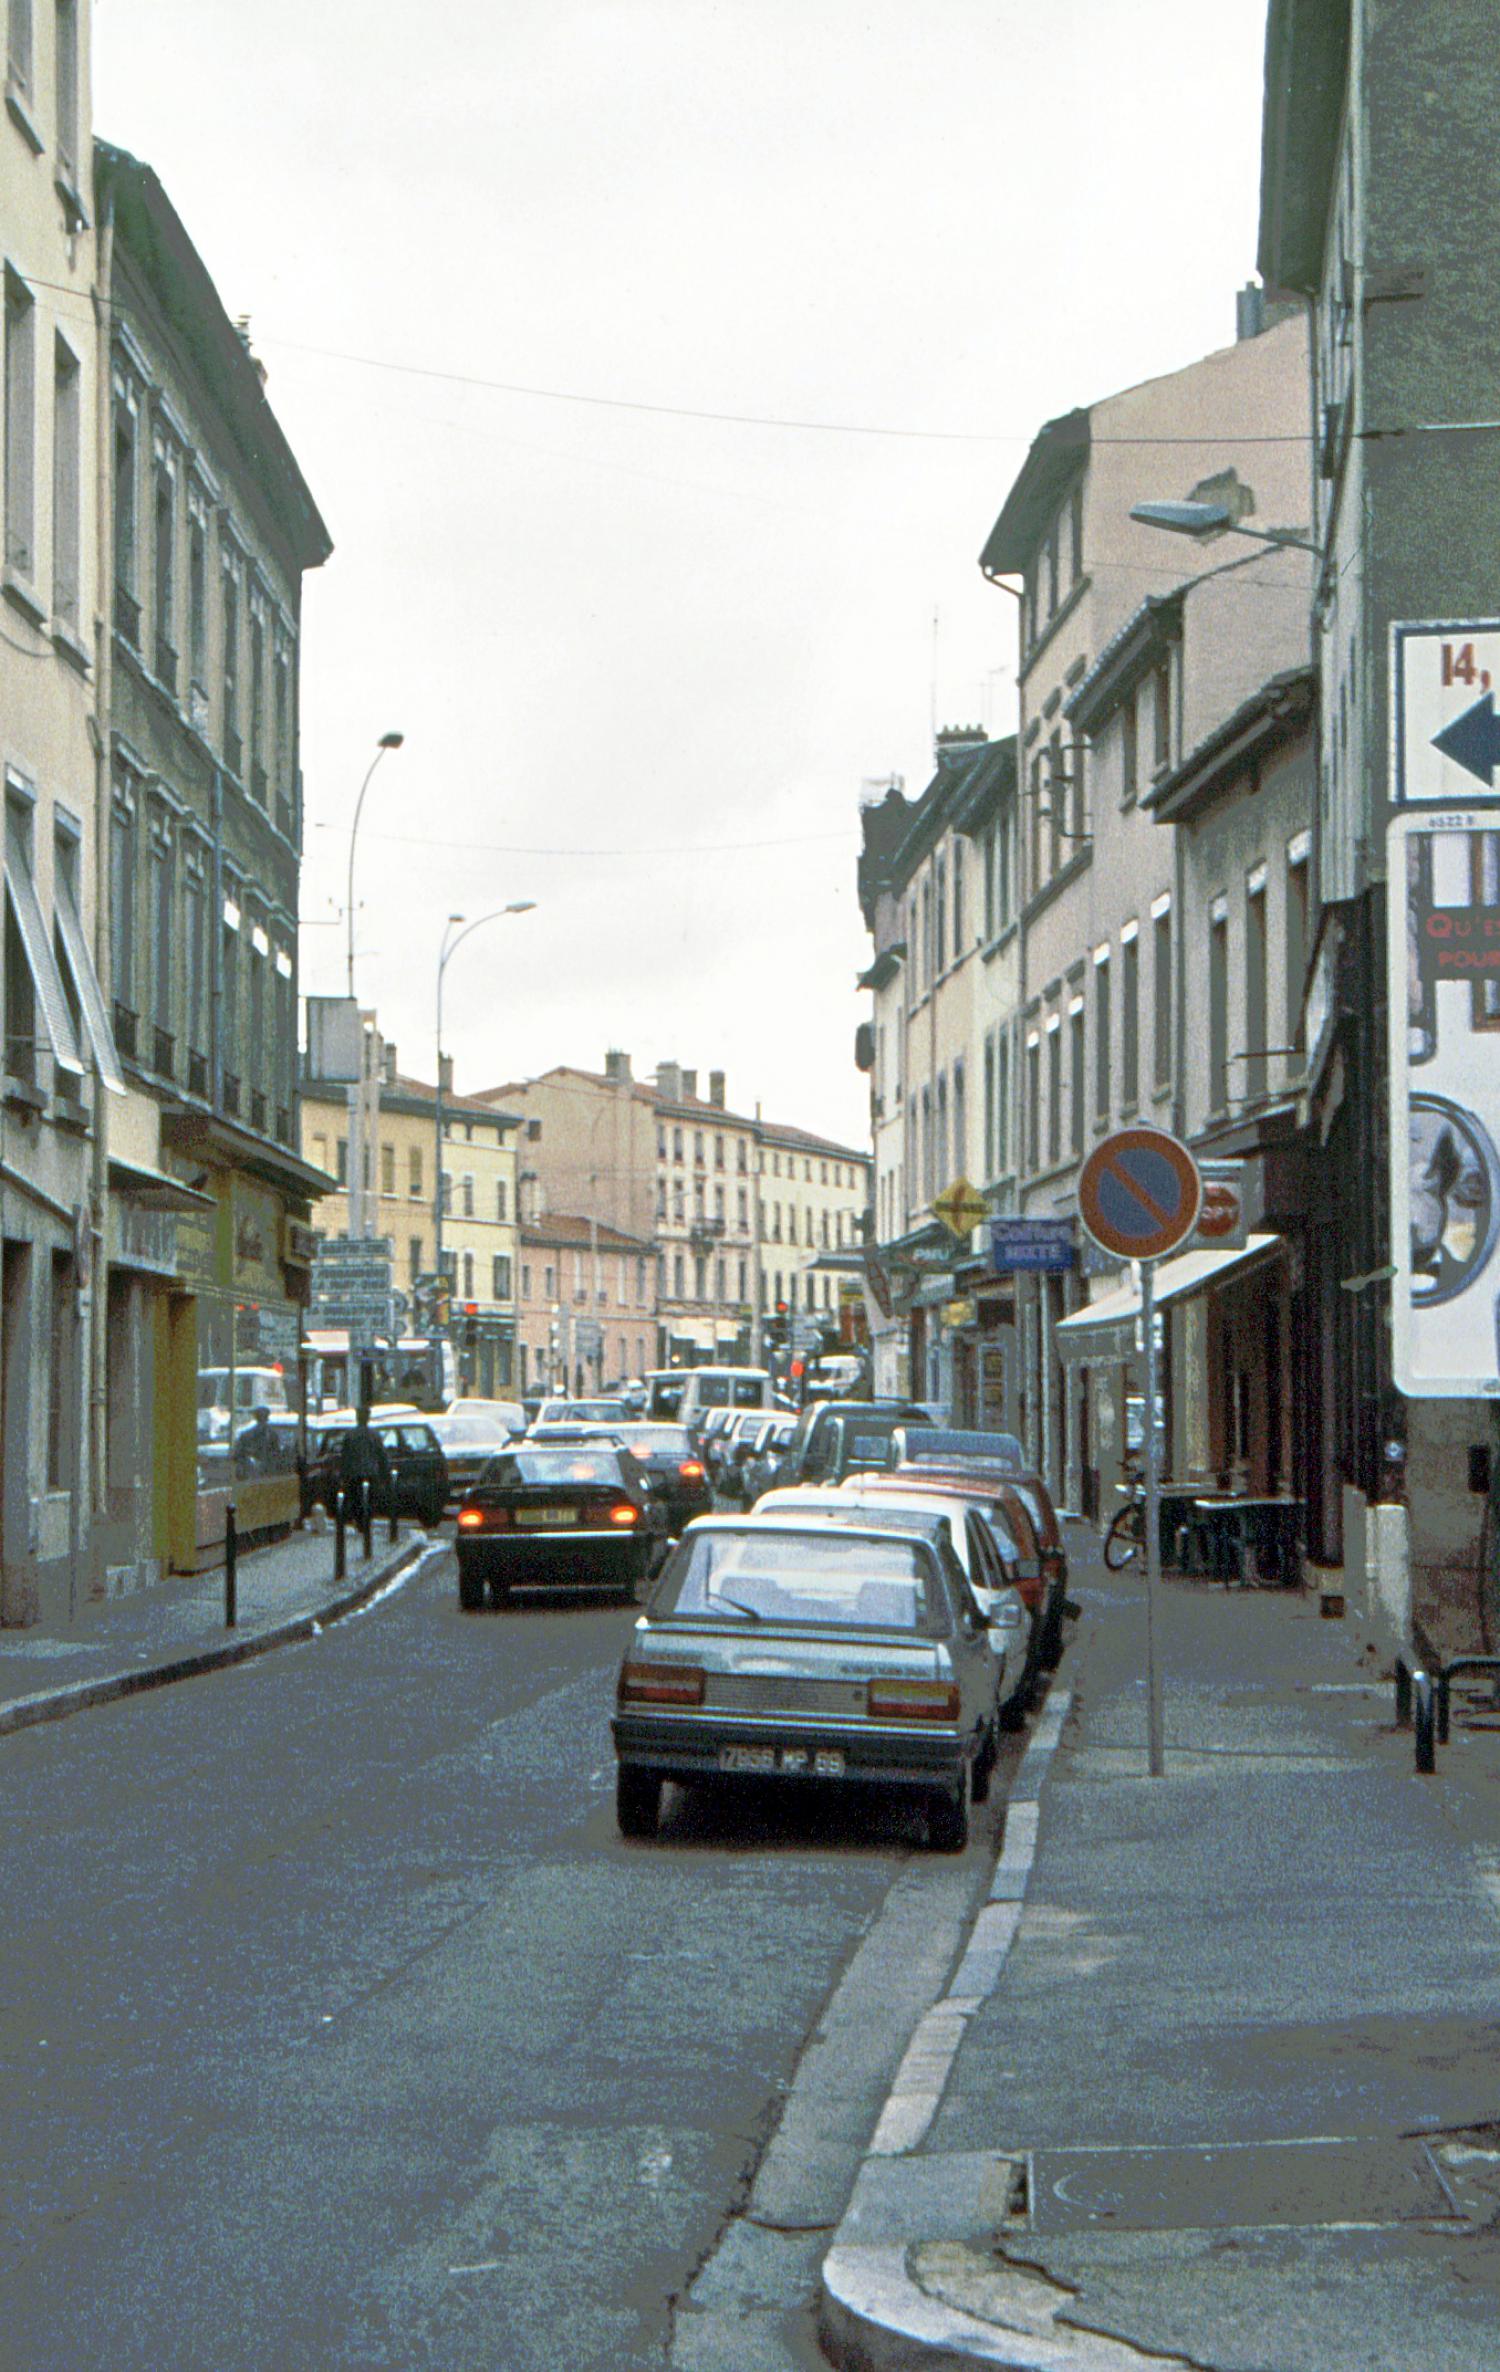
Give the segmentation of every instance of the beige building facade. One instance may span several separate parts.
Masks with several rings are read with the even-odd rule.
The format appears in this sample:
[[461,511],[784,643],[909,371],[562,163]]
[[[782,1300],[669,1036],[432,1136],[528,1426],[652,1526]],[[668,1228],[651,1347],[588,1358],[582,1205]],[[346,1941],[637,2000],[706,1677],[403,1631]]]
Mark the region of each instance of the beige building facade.
[[517,1383],[520,1390],[586,1395],[641,1376],[656,1362],[656,1260],[653,1246],[594,1219],[550,1212],[521,1224],[518,1319],[520,1345]]

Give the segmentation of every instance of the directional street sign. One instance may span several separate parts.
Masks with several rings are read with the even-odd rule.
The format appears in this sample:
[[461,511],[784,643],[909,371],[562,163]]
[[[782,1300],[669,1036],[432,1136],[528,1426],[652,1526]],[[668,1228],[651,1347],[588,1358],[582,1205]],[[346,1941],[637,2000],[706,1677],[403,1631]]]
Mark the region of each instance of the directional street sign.
[[1430,802],[1471,802],[1479,791],[1500,796],[1500,720],[1495,709],[1495,688],[1500,685],[1500,619],[1398,622],[1392,626],[1392,801],[1396,806]]
[[937,1196],[931,1206],[932,1213],[958,1238],[965,1237],[988,1216],[989,1207],[984,1198],[965,1177],[960,1176]]
[[1093,1149],[1082,1167],[1078,1190],[1079,1212],[1089,1233],[1102,1248],[1120,1258],[1151,1260],[1167,1255],[1185,1241],[1197,1224],[1202,1188],[1197,1165],[1188,1149],[1166,1132],[1147,1126],[1132,1126],[1114,1132]]

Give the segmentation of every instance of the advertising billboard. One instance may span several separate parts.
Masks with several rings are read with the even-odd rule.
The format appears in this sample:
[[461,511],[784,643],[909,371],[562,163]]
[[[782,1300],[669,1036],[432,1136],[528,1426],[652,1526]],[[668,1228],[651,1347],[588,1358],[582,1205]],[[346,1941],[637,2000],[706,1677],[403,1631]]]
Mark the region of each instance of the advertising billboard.
[[1495,808],[1434,808],[1393,818],[1388,841],[1392,1280],[1393,1364],[1398,1387],[1412,1397],[1459,1397],[1500,1395],[1500,1057],[1500,812]]

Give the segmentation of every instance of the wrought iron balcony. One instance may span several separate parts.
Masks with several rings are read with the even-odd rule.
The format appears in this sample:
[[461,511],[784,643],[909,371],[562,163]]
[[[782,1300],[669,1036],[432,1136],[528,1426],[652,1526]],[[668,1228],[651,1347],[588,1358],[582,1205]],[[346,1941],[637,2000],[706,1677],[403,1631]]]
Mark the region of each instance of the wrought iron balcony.
[[134,1010],[116,999],[113,1006],[113,1029],[116,1046],[121,1058],[132,1062],[138,1060],[138,1040],[139,1016]]

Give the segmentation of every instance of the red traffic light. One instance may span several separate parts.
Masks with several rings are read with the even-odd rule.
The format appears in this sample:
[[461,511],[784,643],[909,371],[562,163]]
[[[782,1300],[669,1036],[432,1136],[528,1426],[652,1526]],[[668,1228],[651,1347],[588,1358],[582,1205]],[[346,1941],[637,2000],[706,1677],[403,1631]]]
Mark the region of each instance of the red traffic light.
[[785,1317],[788,1313],[788,1304],[784,1301],[778,1301],[776,1305],[776,1314],[780,1317]]
[[800,1379],[804,1372],[804,1362],[800,1359],[795,1359],[790,1363],[789,1374],[794,1379]]

